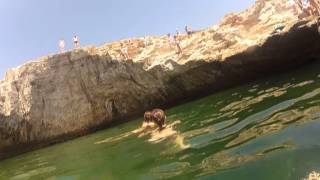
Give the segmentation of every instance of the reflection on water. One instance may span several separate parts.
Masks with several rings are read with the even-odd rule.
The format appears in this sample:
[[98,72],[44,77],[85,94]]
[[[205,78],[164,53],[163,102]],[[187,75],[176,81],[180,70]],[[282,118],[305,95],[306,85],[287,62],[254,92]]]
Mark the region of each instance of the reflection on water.
[[318,173],[314,171],[312,171],[307,177],[307,178],[302,179],[305,180],[319,180],[320,178],[320,173]]
[[61,144],[26,154],[0,162],[0,179],[159,179],[251,179],[280,179],[302,179],[309,176],[313,171],[320,172],[320,86],[319,63],[300,70],[259,81],[244,86],[229,90],[168,110],[168,123],[174,127],[164,134],[144,133],[137,130],[141,123],[142,119]]
[[51,172],[57,169],[54,167],[42,167],[44,168],[40,168],[32,170],[25,172],[22,173],[11,178],[13,180],[28,179],[34,176],[47,173]]

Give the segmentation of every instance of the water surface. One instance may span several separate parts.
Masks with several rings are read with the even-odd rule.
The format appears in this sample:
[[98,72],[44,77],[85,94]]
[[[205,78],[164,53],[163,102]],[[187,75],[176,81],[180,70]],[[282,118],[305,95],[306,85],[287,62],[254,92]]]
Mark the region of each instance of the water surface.
[[320,64],[314,64],[295,71],[259,81],[223,92],[167,110],[169,124],[181,120],[180,124],[176,125],[177,134],[159,143],[148,142],[149,136],[138,137],[138,134],[127,134],[141,125],[142,118],[131,122],[87,136],[39,150],[28,153],[0,162],[0,179],[43,179],[62,180],[85,179],[140,179],[144,180],[159,179],[222,179],[226,180],[245,179],[273,180],[278,179],[301,179],[305,177],[312,171],[320,171]]

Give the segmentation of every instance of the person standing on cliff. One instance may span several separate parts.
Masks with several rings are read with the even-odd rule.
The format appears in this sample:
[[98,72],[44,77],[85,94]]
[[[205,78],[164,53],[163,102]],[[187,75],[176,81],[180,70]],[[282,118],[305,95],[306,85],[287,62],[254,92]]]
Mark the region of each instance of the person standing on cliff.
[[192,35],[192,31],[191,28],[186,25],[185,28],[185,30],[188,36],[190,37]]
[[119,44],[121,45],[121,50],[120,50],[122,55],[125,59],[126,60],[130,59],[129,56],[128,52],[128,48],[127,47],[122,44],[124,43]]
[[181,53],[182,55],[182,50],[180,44],[180,40],[179,42],[178,36],[174,36],[174,42],[177,48],[177,49],[176,53],[180,55]]
[[171,50],[174,45],[175,43],[175,40],[173,36],[169,33],[168,32],[167,36],[169,43],[170,48]]
[[59,40],[59,45],[60,53],[64,53],[65,51],[65,43],[64,39],[60,39],[62,40]]
[[73,37],[73,40],[74,48],[76,48],[80,47],[79,37],[76,35]]
[[145,47],[151,45],[151,43],[148,37],[145,36],[143,40],[144,41],[144,45]]
[[176,36],[180,36],[181,33],[180,32],[178,28],[176,28]]

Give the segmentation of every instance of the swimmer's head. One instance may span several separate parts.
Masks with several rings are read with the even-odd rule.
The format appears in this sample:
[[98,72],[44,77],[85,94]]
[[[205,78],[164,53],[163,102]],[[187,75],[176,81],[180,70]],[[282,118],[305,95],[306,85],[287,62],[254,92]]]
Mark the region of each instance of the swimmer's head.
[[147,123],[152,122],[153,118],[152,117],[152,113],[150,111],[146,111],[144,114],[144,122],[145,122]]
[[159,109],[154,109],[152,112],[152,117],[154,122],[156,123],[160,130],[162,130],[163,129],[165,124],[166,116],[163,110]]

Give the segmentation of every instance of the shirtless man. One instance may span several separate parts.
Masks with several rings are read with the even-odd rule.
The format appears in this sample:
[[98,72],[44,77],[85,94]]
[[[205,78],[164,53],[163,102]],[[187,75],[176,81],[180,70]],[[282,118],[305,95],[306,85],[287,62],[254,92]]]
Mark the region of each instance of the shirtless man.
[[173,140],[174,144],[176,144],[179,148],[184,149],[188,148],[191,146],[190,145],[185,143],[184,137],[178,133],[175,129],[175,126],[181,122],[182,121],[178,120],[172,123],[168,124],[166,124],[166,116],[164,111],[160,109],[154,109],[152,112],[152,116],[153,120],[158,127],[159,128],[153,131],[152,131],[150,139],[148,141],[153,143],[157,143],[161,142],[165,140]]
[[158,130],[161,131],[165,128],[166,124],[165,126],[166,116],[163,110],[159,109],[155,109],[151,112],[152,114],[152,116],[153,120],[158,127]]
[[140,134],[139,137],[143,136],[152,132],[149,130],[155,130],[153,129],[157,128],[157,124],[155,123],[153,119],[153,115],[151,111],[146,111],[144,114],[144,120],[140,128],[137,129],[132,131],[129,133],[128,134],[128,135],[135,134]]
[[174,36],[174,42],[177,48],[177,49],[176,53],[180,55],[182,53],[182,49],[180,45],[180,42],[177,36]]
[[142,125],[142,128],[146,129],[150,128],[154,128],[156,125],[153,120],[152,113],[153,112],[148,111],[144,113],[144,121]]
[[186,25],[185,28],[185,30],[189,38],[192,34],[192,31],[190,27]]
[[170,49],[172,49],[173,45],[174,47],[175,42],[174,37],[169,33],[168,32],[167,36],[169,44]]
[[143,136],[152,132],[149,130],[153,130],[158,127],[157,126],[153,120],[152,112],[148,111],[147,110],[144,114],[144,120],[140,128],[139,128],[135,130],[131,131],[131,133],[136,134],[140,134],[139,137]]
[[80,47],[79,37],[76,35],[73,37],[73,40],[74,48],[76,48]]
[[125,59],[126,60],[130,59],[128,52],[128,48],[126,45],[125,47],[123,43],[119,44],[121,45],[121,51],[120,49],[121,53],[121,54]]

